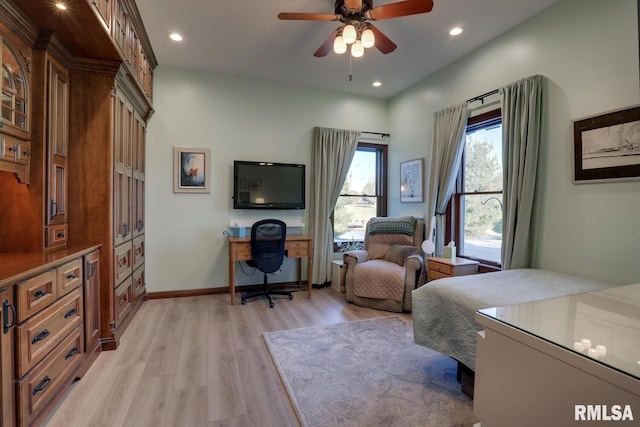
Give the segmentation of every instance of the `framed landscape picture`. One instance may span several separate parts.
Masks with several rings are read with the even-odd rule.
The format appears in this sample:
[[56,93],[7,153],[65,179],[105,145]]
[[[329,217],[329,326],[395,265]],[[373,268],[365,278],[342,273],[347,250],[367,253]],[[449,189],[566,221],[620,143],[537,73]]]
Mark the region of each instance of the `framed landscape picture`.
[[174,147],[174,192],[179,193],[210,193],[210,149],[206,148],[184,147]]
[[400,202],[423,202],[423,158],[422,158],[402,162],[400,165]]
[[631,107],[573,121],[574,143],[574,173],[573,182],[578,183],[606,180],[627,180],[640,179],[640,106]]

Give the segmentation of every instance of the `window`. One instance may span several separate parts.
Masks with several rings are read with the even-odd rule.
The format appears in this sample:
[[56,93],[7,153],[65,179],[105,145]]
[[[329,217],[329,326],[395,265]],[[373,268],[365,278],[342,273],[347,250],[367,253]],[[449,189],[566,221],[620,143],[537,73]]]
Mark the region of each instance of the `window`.
[[447,216],[449,223],[446,240],[455,240],[459,256],[472,258],[489,265],[499,266],[501,261],[502,237],[502,190],[503,180],[502,157],[502,137],[501,114],[499,109],[468,119],[465,144],[460,171],[456,183],[456,189],[449,205]]
[[365,227],[368,220],[375,216],[386,216],[387,206],[386,194],[387,146],[378,144],[359,143],[333,214],[334,244],[334,251],[342,251],[361,247],[364,237]]

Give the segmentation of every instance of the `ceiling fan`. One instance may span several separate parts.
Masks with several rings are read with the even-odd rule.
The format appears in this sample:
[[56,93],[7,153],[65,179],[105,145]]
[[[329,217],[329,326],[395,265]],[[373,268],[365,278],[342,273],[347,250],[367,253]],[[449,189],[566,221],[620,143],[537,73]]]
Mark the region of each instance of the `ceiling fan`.
[[363,56],[364,48],[375,47],[385,55],[396,50],[397,45],[373,25],[370,21],[382,20],[430,12],[433,7],[433,0],[405,0],[394,3],[373,7],[373,0],[336,0],[334,13],[307,13],[283,12],[277,15],[280,20],[340,21],[344,24],[338,27],[313,54],[317,57],[325,57],[332,49],[337,53],[344,53],[347,49],[347,45],[351,46],[351,55],[355,57]]

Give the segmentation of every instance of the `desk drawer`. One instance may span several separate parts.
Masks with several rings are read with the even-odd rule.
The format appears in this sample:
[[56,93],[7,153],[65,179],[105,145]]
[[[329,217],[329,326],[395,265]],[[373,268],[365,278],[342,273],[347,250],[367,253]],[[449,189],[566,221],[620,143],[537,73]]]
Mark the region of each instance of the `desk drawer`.
[[56,272],[54,268],[43,273],[19,283],[17,287],[17,308],[18,322],[22,322],[28,318],[53,302],[57,299]]
[[430,260],[428,262],[428,269],[431,270],[442,273],[448,276],[452,275],[452,266],[440,263]]
[[80,257],[57,268],[58,297],[65,295],[82,284],[83,275],[82,260]]
[[18,406],[23,419],[22,425],[28,425],[31,421],[50,400],[51,396],[55,395],[71,372],[78,366],[82,358],[83,341],[82,336],[82,327],[78,327],[66,338],[39,364],[27,375],[21,380],[17,382],[18,394]]
[[307,257],[308,255],[308,246],[307,242],[299,241],[290,241],[286,243],[285,248],[287,252],[288,257],[292,258]]
[[22,377],[68,335],[69,332],[82,323],[82,298],[81,289],[76,289],[68,295],[57,301],[48,308],[37,314],[16,328],[17,361],[16,361],[18,377]]
[[251,250],[251,246],[249,242],[244,243],[238,243],[234,245],[234,250],[231,255],[233,260],[237,261],[248,260],[252,258]]

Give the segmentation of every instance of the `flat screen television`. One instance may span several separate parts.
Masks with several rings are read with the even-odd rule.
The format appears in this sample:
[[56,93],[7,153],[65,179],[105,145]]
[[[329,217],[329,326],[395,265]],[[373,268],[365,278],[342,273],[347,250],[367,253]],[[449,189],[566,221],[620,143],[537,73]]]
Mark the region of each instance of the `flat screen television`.
[[234,175],[233,204],[234,209],[305,209],[305,164],[296,164],[244,161],[234,161]]

